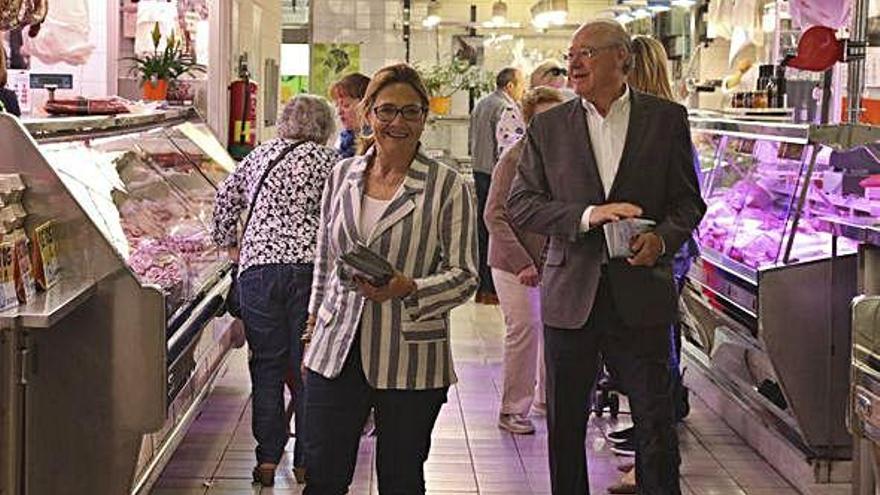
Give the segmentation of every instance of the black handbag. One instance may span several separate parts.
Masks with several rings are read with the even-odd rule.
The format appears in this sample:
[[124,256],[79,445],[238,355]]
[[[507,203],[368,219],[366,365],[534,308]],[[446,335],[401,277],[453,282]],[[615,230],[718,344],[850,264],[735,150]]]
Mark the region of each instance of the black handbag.
[[[258,181],[240,237],[243,241],[253,213],[253,209],[257,202],[261,190],[265,181],[269,174],[287,155],[293,151],[306,141],[299,141],[282,150],[280,154],[273,159],[266,168]],[[225,299],[225,311],[235,318],[241,318],[241,305],[238,280],[238,264],[236,263],[231,266],[231,283]]]

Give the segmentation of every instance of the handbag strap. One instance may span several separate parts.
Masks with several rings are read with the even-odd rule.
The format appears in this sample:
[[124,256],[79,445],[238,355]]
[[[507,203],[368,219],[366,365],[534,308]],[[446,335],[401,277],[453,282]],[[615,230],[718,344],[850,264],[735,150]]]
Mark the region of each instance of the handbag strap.
[[241,236],[242,239],[244,239],[250,221],[264,183],[270,173],[284,158],[298,147],[307,141],[302,140],[290,145],[285,148],[269,163],[259,179],[254,195],[251,201],[250,207],[244,225]]

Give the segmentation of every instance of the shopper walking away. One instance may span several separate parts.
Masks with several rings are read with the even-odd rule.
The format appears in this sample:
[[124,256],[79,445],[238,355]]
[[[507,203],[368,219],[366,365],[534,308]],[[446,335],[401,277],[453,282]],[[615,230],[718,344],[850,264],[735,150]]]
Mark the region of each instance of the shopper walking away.
[[496,90],[479,101],[471,116],[469,130],[469,149],[472,160],[472,168],[476,186],[479,242],[479,286],[476,299],[478,303],[498,304],[498,300],[495,290],[488,262],[488,234],[483,217],[493,169],[503,151],[525,134],[518,103],[524,93],[525,87],[524,75],[516,68],[509,67],[501,70],[496,77]]
[[[528,415],[534,404],[536,412],[544,413],[546,405],[544,387],[543,352],[543,328],[540,309],[540,282],[541,258],[546,242],[545,236],[519,230],[509,223],[506,203],[524,142],[519,141],[503,154],[493,172],[484,218],[489,232],[489,262],[506,326],[504,347],[502,400],[498,423],[499,427],[516,434],[530,434],[536,430]],[[564,101],[563,95],[557,90],[549,87],[540,87],[527,92],[523,99],[523,115],[528,122],[534,115],[550,109]]]
[[[320,217],[321,196],[326,180],[338,158],[337,152],[325,145],[335,130],[333,110],[324,98],[299,94],[285,106],[278,127],[279,138],[268,141],[251,152],[219,187],[214,214],[214,240],[220,246],[230,249],[232,257],[239,262],[239,292],[249,351],[249,365],[252,387],[252,431],[257,442],[254,480],[265,486],[273,486],[275,471],[289,438],[283,398],[285,372],[294,370],[296,404],[294,466],[300,479],[305,465],[303,435],[305,431],[303,388],[300,366],[302,353],[302,332],[306,325]],[[249,219],[241,233],[238,228],[240,215],[246,211]]]
[[[507,205],[513,223],[522,229],[550,236],[543,276],[542,292],[548,408],[548,436],[552,493],[559,495],[589,494],[584,444],[590,391],[596,379],[600,352],[629,393],[637,444],[636,471],[642,494],[679,495],[678,444],[674,421],[669,364],[670,350],[668,329],[677,311],[670,256],[685,242],[702,217],[706,207],[699,195],[686,110],[681,106],[628,88],[625,77],[631,66],[630,38],[625,29],[613,20],[595,20],[582,25],[574,34],[568,54],[570,80],[581,99],[570,101],[533,118]],[[630,258],[609,258],[603,233],[603,223],[641,216],[657,223],[653,230],[634,237]]]
[[[428,94],[417,72],[406,64],[388,66],[375,73],[361,104],[361,114],[373,131],[375,142],[365,154],[338,163],[324,192],[313,290],[309,308],[313,335],[306,354],[307,380],[307,495],[334,495],[347,493],[355,468],[361,428],[370,409],[375,409],[378,486],[380,494],[419,494],[425,492],[423,466],[430,449],[431,433],[450,385],[456,381],[449,342],[449,311],[470,298],[477,286],[476,219],[470,188],[457,172],[420,154],[419,147],[428,109]],[[368,282],[339,258],[361,244],[392,264],[394,275],[387,281]]]

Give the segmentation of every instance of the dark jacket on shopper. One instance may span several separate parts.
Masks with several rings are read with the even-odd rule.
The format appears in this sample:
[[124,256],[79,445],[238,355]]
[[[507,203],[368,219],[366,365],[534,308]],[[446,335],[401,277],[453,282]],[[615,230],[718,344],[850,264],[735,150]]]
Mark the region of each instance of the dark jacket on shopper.
[[472,160],[472,170],[479,173],[491,174],[494,167],[499,157],[496,136],[496,130],[502,111],[512,100],[501,90],[496,90],[479,101],[474,109],[470,119],[469,136],[469,150]]
[[15,92],[6,88],[0,88],[0,111],[4,111],[7,113],[20,117],[21,113],[17,97]]
[[[690,236],[706,211],[694,169],[693,150],[686,109],[680,105],[631,89],[631,109],[625,145],[616,177],[607,199],[601,181],[588,131],[586,111],[580,99],[572,100],[533,117],[527,134],[525,147],[507,204],[512,222],[525,230],[550,236],[542,282],[542,303],[544,324],[558,328],[582,328],[590,315],[601,275],[605,271],[616,307],[623,322],[632,327],[668,325],[672,322],[677,308],[677,295],[671,271],[671,257]],[[604,237],[600,227],[581,234],[579,226],[586,207],[610,202],[630,202],[643,208],[643,217],[657,222],[655,232],[664,240],[666,253],[654,267],[632,267],[624,260],[607,260]]]

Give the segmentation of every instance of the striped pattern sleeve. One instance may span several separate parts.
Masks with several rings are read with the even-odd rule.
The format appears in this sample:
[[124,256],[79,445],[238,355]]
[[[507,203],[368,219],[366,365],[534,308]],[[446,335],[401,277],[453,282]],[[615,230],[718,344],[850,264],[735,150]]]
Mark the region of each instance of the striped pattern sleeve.
[[476,215],[474,204],[474,196],[468,185],[454,171],[455,177],[452,191],[440,210],[438,230],[440,239],[440,258],[438,271],[432,275],[415,279],[416,290],[404,299],[404,307],[412,321],[418,321],[441,317],[468,299],[476,291],[478,279],[477,260]]
[[324,294],[330,266],[330,235],[332,228],[331,209],[334,197],[335,186],[339,179],[342,167],[340,162],[332,171],[325,184],[322,197],[319,228],[316,243],[311,294],[308,309],[310,315],[317,315],[318,310],[323,301]]

